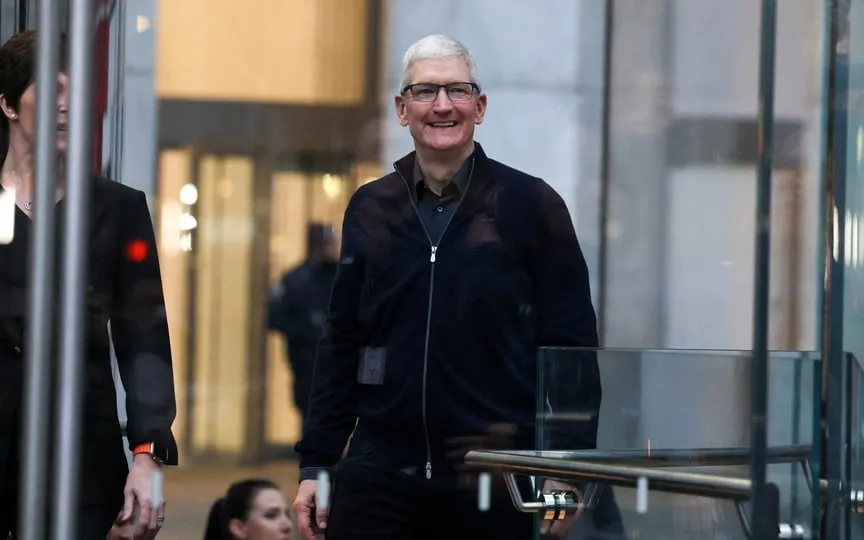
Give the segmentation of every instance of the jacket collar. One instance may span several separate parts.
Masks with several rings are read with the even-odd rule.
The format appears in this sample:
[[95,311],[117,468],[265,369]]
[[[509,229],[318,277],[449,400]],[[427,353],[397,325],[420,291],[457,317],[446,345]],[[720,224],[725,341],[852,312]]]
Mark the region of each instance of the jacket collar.
[[[479,143],[475,142],[475,150],[473,156],[473,163],[465,189],[461,196],[461,201],[458,206],[448,229],[455,229],[482,210],[488,203],[491,192],[494,188],[489,171],[490,160]],[[416,152],[412,152],[394,163],[394,168],[407,184],[407,194],[409,198],[413,196],[411,185],[414,165],[416,161]]]
[[[416,151],[413,151],[393,163],[394,168],[405,180],[409,185],[413,185],[413,181],[416,161]],[[485,153],[480,143],[475,141],[475,148],[472,155],[474,160],[474,170],[472,176],[472,184],[485,177],[482,173],[489,159]]]

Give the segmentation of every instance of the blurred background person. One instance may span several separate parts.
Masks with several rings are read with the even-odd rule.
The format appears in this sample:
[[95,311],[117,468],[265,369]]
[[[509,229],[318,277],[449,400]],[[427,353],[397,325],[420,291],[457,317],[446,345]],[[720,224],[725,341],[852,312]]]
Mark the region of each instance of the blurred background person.
[[217,499],[211,507],[203,540],[289,540],[293,531],[288,507],[283,494],[276,484],[266,479],[249,479],[232,484],[224,497]]
[[268,325],[270,329],[278,332],[285,338],[287,359],[293,374],[293,400],[304,422],[308,412],[309,397],[315,358],[315,350],[326,319],[331,290],[337,267],[338,257],[338,244],[334,227],[319,223],[310,223],[307,229],[307,258],[303,263],[287,272],[271,292],[268,308]]

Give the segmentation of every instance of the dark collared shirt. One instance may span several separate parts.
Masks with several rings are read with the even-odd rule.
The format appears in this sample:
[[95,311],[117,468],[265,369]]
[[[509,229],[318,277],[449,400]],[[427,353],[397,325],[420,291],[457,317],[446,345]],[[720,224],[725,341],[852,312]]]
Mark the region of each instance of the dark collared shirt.
[[415,160],[413,175],[414,196],[421,219],[428,232],[432,242],[437,245],[460,200],[467,188],[473,156],[466,159],[454,175],[451,181],[444,187],[440,196],[433,192],[426,184],[419,165]]

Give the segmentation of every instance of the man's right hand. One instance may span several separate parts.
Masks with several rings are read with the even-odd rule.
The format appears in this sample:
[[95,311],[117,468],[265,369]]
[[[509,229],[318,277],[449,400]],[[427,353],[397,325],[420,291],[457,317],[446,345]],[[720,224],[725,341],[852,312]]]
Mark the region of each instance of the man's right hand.
[[318,485],[318,480],[301,480],[293,506],[294,511],[297,518],[298,529],[305,540],[316,540],[316,534],[326,529],[326,522],[328,514],[328,508],[317,509],[316,501]]

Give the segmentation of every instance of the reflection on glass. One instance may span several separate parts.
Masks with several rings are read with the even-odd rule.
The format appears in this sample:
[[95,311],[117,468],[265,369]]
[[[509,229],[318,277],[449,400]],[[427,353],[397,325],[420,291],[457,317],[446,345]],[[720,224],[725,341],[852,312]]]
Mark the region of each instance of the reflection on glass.
[[[314,223],[332,226],[336,231],[340,231],[344,210],[355,187],[344,174],[322,173],[307,174],[297,171],[283,171],[273,174],[269,216],[271,232],[269,247],[270,253],[269,283],[276,285],[287,272],[304,262],[307,256],[307,224]],[[287,356],[285,338],[276,332],[269,332],[267,339],[267,396],[265,437],[267,444],[281,446],[293,444],[300,436],[301,424],[300,417],[294,405],[293,376]]]
[[[550,10],[523,0],[502,0],[495,10],[463,9],[456,19],[444,3],[325,0],[267,0],[235,4],[224,0],[158,2],[158,17],[138,17],[137,28],[158,33],[154,82],[164,110],[186,110],[184,130],[160,117],[161,144],[195,149],[162,151],[156,215],[175,368],[178,415],[176,432],[185,448],[183,468],[170,472],[167,485],[175,509],[160,538],[200,537],[208,503],[249,470],[232,466],[259,440],[284,450],[299,437],[300,420],[293,404],[291,375],[282,338],[261,328],[265,297],[258,282],[270,285],[306,258],[305,227],[311,220],[341,228],[342,212],[355,189],[391,170],[391,162],[411,144],[388,106],[360,132],[351,123],[368,120],[356,107],[391,99],[400,78],[403,47],[418,38],[416,20],[457,36],[470,26],[478,36],[465,38],[484,66],[480,76],[494,106],[477,135],[489,152],[549,181],[567,202],[589,263],[606,345],[749,348],[752,287],[755,122],[759,2],[751,0],[613,1],[609,66],[604,65],[605,2],[564,2]],[[822,1],[780,2],[777,77],[778,115],[772,262],[772,346],[790,349],[818,347],[820,167]],[[695,353],[681,357],[621,354],[603,362],[605,399],[600,418],[601,448],[653,453],[697,446],[747,446],[747,360],[731,353]],[[651,492],[644,513],[632,488],[613,491],[630,538],[743,538],[730,506],[707,499]],[[847,340],[859,340],[864,298],[853,283],[862,273],[861,206],[848,211]],[[783,422],[772,416],[772,430],[785,422],[789,432],[771,442],[810,441],[812,408],[798,406],[790,393],[770,407],[773,415],[788,405]],[[784,510],[790,519],[810,507],[801,473],[788,464],[772,466],[770,476],[784,486]],[[307,152],[356,156],[337,166],[281,170],[280,157]],[[849,184],[861,180],[862,129],[849,118]],[[793,393],[813,382],[806,364],[799,372],[773,363],[772,378]],[[277,478],[292,496],[297,473],[294,461],[255,468],[256,475]],[[846,51],[861,60],[862,0],[849,0],[853,11]],[[527,39],[512,40],[513,21],[518,21]],[[384,4],[386,14],[372,21],[375,4]],[[249,453],[256,467],[272,456]],[[204,466],[212,455],[232,465]]]
[[249,292],[252,268],[251,259],[253,246],[252,167],[250,160],[244,157],[204,156],[200,162],[198,214],[199,223],[194,250],[194,269],[193,294],[195,311],[194,330],[193,398],[191,414],[192,426],[192,444],[195,451],[242,453],[246,444],[247,403],[249,372],[250,313],[254,306]]
[[0,191],[0,244],[10,244],[14,238],[15,220],[15,214],[16,210],[15,201],[15,189],[4,189]]
[[[187,417],[188,381],[186,376],[188,367],[187,345],[190,325],[189,313],[188,276],[190,264],[191,237],[185,236],[179,227],[184,209],[178,198],[183,186],[190,182],[191,159],[190,152],[186,150],[165,150],[159,156],[159,178],[158,201],[155,207],[156,226],[159,252],[171,346],[177,405],[177,415],[174,426],[174,433],[180,448],[184,448],[187,438]],[[188,247],[183,240],[189,237]]]
[[838,86],[842,84],[844,72],[848,73],[848,88],[838,87],[836,108],[838,125],[845,121],[845,129],[838,134],[836,152],[838,181],[845,180],[846,194],[846,208],[836,210],[845,213],[845,255],[843,281],[833,286],[843,286],[843,350],[849,354],[854,368],[851,374],[854,378],[850,394],[846,397],[850,406],[846,413],[852,415],[848,436],[851,442],[850,465],[851,483],[853,490],[850,507],[847,514],[851,512],[852,528],[845,532],[855,539],[864,508],[864,495],[860,489],[864,480],[864,430],[861,425],[864,414],[864,397],[861,390],[864,386],[861,363],[864,358],[864,272],[864,240],[862,236],[864,224],[864,106],[864,9],[864,0],[850,0],[844,10],[839,10],[842,32],[837,51]]
[[[305,256],[306,199],[307,181],[302,174],[294,172],[281,172],[273,175],[272,194],[270,205],[270,265],[268,276],[270,285],[277,283],[285,271],[301,263]],[[292,386],[293,378],[287,363],[285,341],[280,335],[270,332],[267,338],[267,395],[265,436],[267,443],[277,445],[293,444],[299,437],[301,425],[298,413],[293,404]]]
[[[605,349],[597,350],[544,348],[538,354],[538,377],[540,388],[537,409],[537,447],[543,457],[587,464],[588,470],[601,465],[701,474],[700,485],[729,485],[750,481],[749,405],[739,382],[750,370],[750,353],[734,351]],[[810,498],[807,473],[814,440],[814,400],[820,395],[818,383],[819,357],[818,353],[776,352],[770,356],[769,437],[772,459],[767,476],[781,491],[781,522],[810,527]],[[740,538],[742,533],[737,507],[727,495],[697,497],[686,491],[652,490],[650,479],[645,493],[633,493],[639,479],[632,479],[631,489],[599,487],[593,511],[585,513],[576,524],[584,533],[611,534],[626,525],[628,535],[643,538]],[[594,361],[599,364],[603,393],[600,410],[573,409],[573,397],[586,391],[584,381]],[[597,449],[578,448],[578,432],[598,421]],[[663,473],[645,472],[646,477],[664,477]],[[638,499],[647,510],[639,511]],[[673,536],[662,536],[672,530]]]
[[850,3],[848,34],[840,50],[846,53],[838,55],[838,69],[841,74],[848,69],[848,91],[838,95],[837,112],[847,117],[837,120],[846,122],[845,131],[838,138],[838,144],[843,146],[842,151],[838,151],[838,156],[845,156],[845,161],[838,163],[838,178],[845,179],[846,191],[845,224],[844,229],[845,272],[843,285],[844,291],[844,310],[845,328],[843,349],[864,358],[864,336],[860,330],[864,322],[864,267],[861,252],[864,247],[864,240],[859,236],[864,225],[864,140],[864,110],[861,106],[864,93],[864,29],[860,26],[864,21],[864,2],[856,0]]

